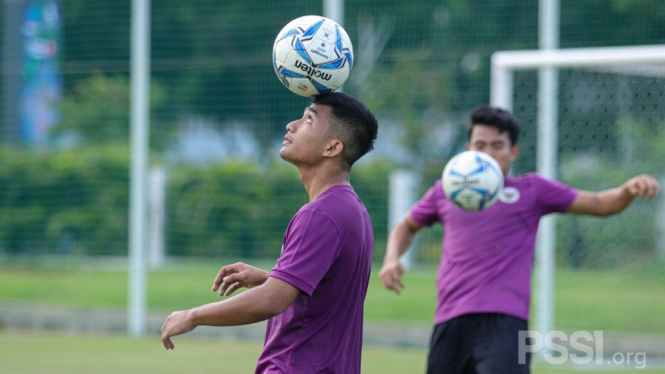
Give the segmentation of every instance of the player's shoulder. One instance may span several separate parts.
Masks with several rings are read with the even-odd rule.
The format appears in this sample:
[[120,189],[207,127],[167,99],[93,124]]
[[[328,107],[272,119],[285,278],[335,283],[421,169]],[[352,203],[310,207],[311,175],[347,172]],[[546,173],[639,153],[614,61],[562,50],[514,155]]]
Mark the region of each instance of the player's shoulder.
[[521,187],[528,187],[538,182],[541,177],[535,172],[531,172],[526,174],[516,175],[510,175],[505,177],[504,185],[508,186]]
[[535,172],[530,172],[521,175],[513,176],[508,176],[505,181],[505,186],[512,186],[519,189],[533,189],[542,192],[546,190],[554,188],[555,189],[566,187],[566,185],[559,181],[545,177]]
[[530,172],[525,174],[517,175],[511,175],[506,178],[506,182],[511,183],[528,185],[535,184],[539,183],[543,181],[547,181],[548,179],[535,172]]
[[361,209],[365,211],[364,204],[354,190],[351,185],[338,185],[332,187],[325,191],[313,201],[307,204],[304,209],[312,212],[321,213],[328,216],[345,216],[352,213],[349,211]]

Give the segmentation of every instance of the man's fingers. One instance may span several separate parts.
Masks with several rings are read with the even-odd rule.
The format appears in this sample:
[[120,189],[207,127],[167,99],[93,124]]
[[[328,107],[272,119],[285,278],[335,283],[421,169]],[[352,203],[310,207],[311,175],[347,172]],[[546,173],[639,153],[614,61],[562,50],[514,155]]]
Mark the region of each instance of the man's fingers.
[[231,276],[235,273],[239,272],[238,264],[232,264],[234,265],[229,265],[222,267],[215,278],[212,290],[214,292],[225,282],[225,278]]
[[224,276],[225,276],[224,272],[224,268],[222,268],[218,273],[215,278],[214,281],[212,288],[212,291],[215,292],[219,288],[223,281]]
[[383,284],[386,289],[391,290],[398,294],[401,292],[401,289],[405,288],[404,284],[402,283],[401,278],[402,271],[396,269],[393,271],[387,272],[380,274],[380,278]]
[[647,175],[642,175],[632,179],[629,188],[630,193],[634,196],[638,196],[649,199],[652,199],[656,197],[659,191],[659,185],[656,179],[651,176]]
[[386,288],[393,291],[397,294],[400,294],[401,290],[396,284],[395,282],[391,282]]
[[[223,278],[221,287],[219,291],[220,296],[226,295],[227,296],[232,292],[242,286],[239,284],[242,277],[237,273],[231,274]],[[229,289],[231,286],[233,290]]]
[[227,291],[224,294],[224,296],[229,296],[237,290],[243,286],[239,283],[235,283],[230,287],[229,287]]
[[161,329],[161,335],[162,333],[161,339],[165,348],[168,350],[173,349],[174,345],[171,340],[168,333],[168,327],[170,319],[170,315],[164,323]]
[[405,287],[401,280],[401,277],[398,277],[395,281],[399,286],[402,289],[406,288]]
[[163,334],[162,339],[163,344],[166,350],[172,350],[174,349],[174,345],[170,338],[171,337],[165,336]]
[[647,181],[646,186],[646,191],[645,196],[650,199],[652,199],[656,197],[659,191],[659,185],[658,183],[655,179],[651,178],[653,179]]
[[395,274],[393,274],[391,281],[394,289],[399,292],[401,289],[405,288],[405,287],[401,280],[401,274],[399,273]]

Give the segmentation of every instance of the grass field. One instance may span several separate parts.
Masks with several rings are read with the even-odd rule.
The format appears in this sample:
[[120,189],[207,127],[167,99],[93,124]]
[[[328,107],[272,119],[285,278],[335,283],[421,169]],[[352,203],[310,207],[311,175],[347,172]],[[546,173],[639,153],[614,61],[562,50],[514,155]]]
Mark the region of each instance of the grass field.
[[[665,334],[665,322],[661,316],[665,306],[665,266],[654,266],[653,268],[627,271],[609,270],[558,270],[556,276],[556,328],[642,332]],[[82,308],[108,308],[125,309],[127,304],[127,273],[124,269],[106,269],[93,266],[82,266],[75,268],[33,267],[6,267],[0,267],[0,305],[23,302]],[[424,268],[408,272],[404,279],[407,288],[399,296],[384,290],[376,276],[379,266],[375,263],[366,300],[366,320],[371,321],[402,321],[426,324],[431,324],[435,305],[435,268]],[[220,300],[219,296],[209,290],[221,263],[212,262],[207,264],[198,264],[151,271],[148,280],[148,308],[154,311],[169,311],[187,308],[204,303]]]
[[[252,373],[261,349],[261,342],[235,342],[183,337],[176,344],[176,349],[172,351],[164,350],[158,338],[133,339],[116,335],[70,335],[58,333],[38,333],[0,330],[0,372],[5,373],[30,374],[108,374],[127,373],[156,374],[183,373],[193,374],[226,373],[233,374]],[[408,374],[424,372],[426,352],[421,350],[389,349],[370,347],[363,347],[362,374]],[[549,365],[534,363],[532,374],[571,374],[589,371],[564,365]],[[635,372],[634,368],[612,369],[611,374],[625,374]],[[639,373],[648,374],[664,373],[664,369],[652,369],[648,366]]]
[[[4,330],[0,328],[0,373],[7,373],[136,373],[251,373],[261,349],[261,341],[239,341],[185,336],[177,338],[175,351],[168,352],[164,350],[158,337],[154,335],[141,339],[131,339],[122,334],[98,335],[76,335],[69,333]],[[595,270],[558,270],[556,281],[556,328],[564,330],[575,329],[638,332],[665,335],[665,323],[661,315],[665,305],[665,268],[659,265],[637,271]],[[32,266],[0,266],[0,305],[25,304],[48,308],[52,306],[86,309],[104,309],[125,310],[127,302],[127,275],[124,266]],[[427,327],[431,325],[435,301],[435,268],[424,268],[411,271],[403,278],[407,288],[400,296],[384,291],[376,275],[379,266],[375,264],[366,301],[366,320],[373,323],[407,322]],[[221,262],[169,267],[149,273],[148,305],[150,311],[168,312],[218,300],[219,296],[209,290]],[[363,353],[363,374],[423,373],[426,354],[425,348],[403,349],[392,347],[365,346]],[[533,374],[568,374],[591,371],[593,369],[533,362]],[[636,372],[636,368],[603,366],[614,374]],[[640,373],[665,373],[665,369],[648,364]]]

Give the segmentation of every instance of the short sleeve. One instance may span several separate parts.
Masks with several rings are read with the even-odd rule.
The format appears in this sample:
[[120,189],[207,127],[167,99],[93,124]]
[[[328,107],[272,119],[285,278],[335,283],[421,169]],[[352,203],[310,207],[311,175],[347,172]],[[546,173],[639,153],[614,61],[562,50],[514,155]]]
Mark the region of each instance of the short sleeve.
[[287,282],[310,296],[321,280],[333,264],[339,254],[340,237],[337,229],[331,220],[323,214],[308,210],[301,210],[294,217],[288,227],[284,239],[282,253],[270,275]]
[[438,213],[440,204],[445,198],[440,181],[436,181],[432,186],[423,196],[423,197],[412,206],[410,213],[412,219],[422,226],[430,226],[436,222],[441,221]]
[[539,205],[543,211],[542,214],[557,213],[563,213],[567,211],[572,204],[578,193],[578,190],[562,183],[554,180],[538,176],[537,181],[537,189],[539,193],[538,197]]

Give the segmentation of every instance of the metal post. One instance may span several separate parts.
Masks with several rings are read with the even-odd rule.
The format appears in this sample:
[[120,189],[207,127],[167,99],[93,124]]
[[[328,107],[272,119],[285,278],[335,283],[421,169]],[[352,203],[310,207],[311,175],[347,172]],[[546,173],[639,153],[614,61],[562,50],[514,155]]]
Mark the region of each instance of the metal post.
[[[538,128],[537,151],[537,171],[544,177],[555,179],[557,175],[557,160],[558,138],[557,134],[558,110],[558,72],[556,67],[543,67],[539,69],[538,100]],[[555,219],[552,215],[540,220],[536,252],[537,274],[537,287],[536,328],[542,336],[553,330],[554,324],[554,301],[555,241],[556,237],[555,228]],[[539,0],[539,46],[541,50],[552,50],[559,48],[559,0]]]
[[146,200],[148,145],[149,101],[149,72],[150,0],[132,0],[131,37],[131,140],[130,210],[129,225],[129,280],[128,330],[131,336],[139,337],[145,334],[146,328],[147,291],[146,272],[147,216]]
[[324,17],[328,18],[336,22],[343,27],[344,23],[344,0],[323,0],[323,12]]
[[[344,0],[323,0],[323,16],[332,20],[336,22],[343,27],[344,23]],[[343,87],[340,87],[336,92],[343,92]]]
[[150,268],[159,268],[163,266],[165,261],[164,234],[165,214],[166,185],[167,177],[164,167],[155,167],[150,170],[150,175],[149,218],[150,231],[149,240],[149,262]]
[[[417,188],[419,179],[415,172],[404,170],[397,170],[390,175],[389,180],[389,230],[397,224],[409,211],[416,199]],[[411,268],[413,264],[414,252],[416,246],[412,242],[412,247],[402,256],[401,260],[406,269]]]

